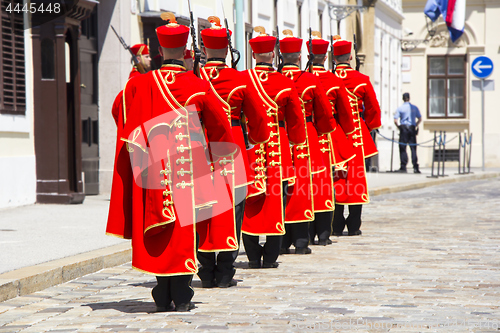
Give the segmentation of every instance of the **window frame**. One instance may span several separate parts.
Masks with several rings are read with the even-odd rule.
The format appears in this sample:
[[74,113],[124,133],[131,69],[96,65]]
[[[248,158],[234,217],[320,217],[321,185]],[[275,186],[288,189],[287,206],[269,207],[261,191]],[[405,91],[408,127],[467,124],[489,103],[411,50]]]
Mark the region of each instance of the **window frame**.
[[[26,115],[26,63],[25,48],[24,25],[24,21],[23,14],[8,13],[2,10],[0,14],[0,114],[19,115]],[[12,70],[13,102],[13,106],[5,106],[5,98],[4,69],[3,69],[6,58],[3,53],[4,44],[3,33],[3,27],[5,19],[8,19],[12,33],[11,44],[12,42],[12,58],[13,66]],[[1,0],[1,5],[6,7],[9,3],[14,4],[16,3],[11,0]],[[21,34],[17,34],[16,24],[22,24]],[[18,38],[23,40],[22,47],[16,44],[16,39]],[[24,103],[19,102],[24,94]],[[17,57],[20,54],[21,56],[20,62]],[[17,65],[19,62],[23,64],[20,66]],[[24,88],[19,87],[24,85]]]
[[[431,55],[427,56],[427,75],[426,79],[427,83],[426,87],[427,89],[426,93],[427,99],[427,119],[444,119],[448,120],[453,119],[467,119],[467,63],[468,61],[467,54],[455,55],[447,55]],[[445,80],[445,89],[444,93],[445,99],[445,116],[439,116],[431,115],[430,110],[430,97],[429,92],[431,79],[441,79]],[[464,107],[463,111],[463,115],[459,116],[450,116],[448,111],[449,95],[448,97],[449,81],[451,79],[463,79],[463,103]],[[444,75],[430,75],[430,63],[432,58],[444,58],[445,62]],[[449,58],[464,58],[463,69],[463,74],[448,74]]]

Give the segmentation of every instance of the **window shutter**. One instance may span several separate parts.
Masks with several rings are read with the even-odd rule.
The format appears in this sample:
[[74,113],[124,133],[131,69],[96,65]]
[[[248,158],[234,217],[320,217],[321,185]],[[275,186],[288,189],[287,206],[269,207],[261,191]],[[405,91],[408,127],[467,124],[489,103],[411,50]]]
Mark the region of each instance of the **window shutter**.
[[0,113],[9,114],[19,114],[24,115],[26,107],[25,80],[25,69],[24,36],[23,12],[19,13],[13,12],[10,13],[5,10],[10,3],[14,9],[16,2],[11,0],[1,0],[0,33],[0,89]]

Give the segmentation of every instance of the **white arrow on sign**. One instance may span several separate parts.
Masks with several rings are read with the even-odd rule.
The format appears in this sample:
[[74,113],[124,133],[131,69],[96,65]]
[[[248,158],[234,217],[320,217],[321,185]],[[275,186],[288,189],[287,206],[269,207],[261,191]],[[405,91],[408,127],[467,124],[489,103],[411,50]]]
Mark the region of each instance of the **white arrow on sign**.
[[473,66],[474,70],[475,70],[479,73],[482,73],[482,70],[480,69],[489,69],[493,67],[492,65],[481,65],[482,63],[481,59],[480,61],[479,61]]

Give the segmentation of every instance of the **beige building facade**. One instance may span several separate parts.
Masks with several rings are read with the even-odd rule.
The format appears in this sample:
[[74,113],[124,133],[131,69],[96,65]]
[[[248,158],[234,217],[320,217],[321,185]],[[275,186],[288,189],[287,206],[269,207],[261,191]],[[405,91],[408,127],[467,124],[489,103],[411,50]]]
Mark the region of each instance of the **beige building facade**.
[[[482,116],[480,82],[472,73],[471,64],[478,56],[487,56],[492,60],[494,65],[500,64],[500,42],[497,33],[500,29],[500,1],[492,0],[467,0],[464,34],[455,43],[451,42],[445,23],[441,17],[432,25],[427,24],[423,11],[426,1],[422,0],[403,0],[404,21],[403,26],[405,34],[404,39],[417,44],[415,48],[411,47],[402,54],[402,91],[410,93],[412,103],[419,107],[424,120],[417,140],[422,142],[433,139],[434,131],[446,131],[447,148],[458,149],[458,139],[453,139],[459,133],[472,134],[472,144],[471,167],[482,167]],[[497,84],[500,79],[500,71],[493,69],[493,73],[487,79],[490,90],[484,92],[484,148],[485,154],[484,159],[486,167],[500,167],[500,130],[498,124],[500,120],[500,113],[496,110],[500,101]],[[423,147],[418,149],[420,166],[430,166],[432,159],[432,149]]]

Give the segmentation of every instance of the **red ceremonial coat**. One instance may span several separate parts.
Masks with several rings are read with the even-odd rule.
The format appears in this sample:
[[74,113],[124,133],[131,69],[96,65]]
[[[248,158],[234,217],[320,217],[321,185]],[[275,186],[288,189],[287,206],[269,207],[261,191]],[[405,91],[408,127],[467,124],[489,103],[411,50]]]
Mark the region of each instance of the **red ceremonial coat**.
[[267,111],[267,125],[271,130],[270,139],[267,143],[257,145],[248,151],[250,162],[259,164],[258,168],[265,170],[265,176],[267,181],[265,194],[257,196],[247,200],[242,228],[242,232],[252,235],[281,235],[285,233],[282,188],[282,181],[291,181],[295,178],[295,174],[289,145],[300,145],[305,143],[306,137],[304,126],[304,118],[297,92],[292,81],[276,71],[272,66],[260,65],[253,69],[244,72],[248,77],[257,91]]
[[[158,70],[133,78],[127,82],[118,119],[117,143],[110,205],[106,233],[132,240],[132,264],[134,268],[151,274],[167,276],[193,274],[197,272],[196,255],[196,231],[198,227],[195,210],[215,204],[210,168],[205,155],[201,121],[205,127],[210,142],[226,142],[226,145],[219,145],[212,149],[212,154],[218,156],[230,156],[235,153],[235,146],[226,116],[215,96],[211,93],[209,84],[198,78],[191,72],[186,72],[183,66],[167,65]],[[233,249],[237,248],[234,226],[228,222],[224,229],[216,228],[220,233],[219,243]]]
[[[118,127],[118,114],[123,112],[122,108],[123,104],[123,90],[119,92],[119,93],[116,97],[113,104],[112,109],[112,115],[115,121],[115,123]],[[129,80],[142,74],[134,67],[133,67],[129,75],[128,81]]]
[[290,78],[294,83],[303,107],[307,137],[307,143],[302,146],[297,146],[292,149],[297,176],[292,194],[288,197],[285,221],[289,223],[310,221],[314,220],[314,212],[334,210],[333,202],[334,198],[332,177],[328,152],[325,159],[320,147],[319,135],[327,135],[335,130],[336,124],[326,95],[317,77],[307,71],[301,71],[299,67],[294,65],[285,65],[283,69],[283,75]]
[[129,75],[129,81],[132,78],[142,75],[141,74],[136,68],[137,67],[133,67]]
[[[353,159],[345,163],[340,164],[335,174],[335,180],[336,202],[340,204],[363,204],[369,202],[368,188],[367,187],[364,159],[372,156],[378,153],[376,146],[370,134],[370,131],[381,127],[381,111],[374,91],[368,76],[364,75],[353,69],[348,64],[339,64],[336,68],[336,75],[343,80],[346,87],[353,117],[355,125],[355,131],[349,136],[352,140],[356,155]],[[360,112],[364,112],[364,121],[361,117]]]
[[[201,70],[201,78],[209,82],[214,93],[217,97],[222,105],[227,115],[229,123],[245,122],[248,134],[248,140],[250,145],[254,145],[265,143],[269,140],[270,130],[266,123],[267,119],[266,111],[258,94],[251,82],[248,82],[248,76],[232,68],[229,68],[225,63],[217,61],[209,61]],[[246,185],[253,184],[255,180],[256,171],[251,169],[247,154],[241,154],[243,158],[236,160],[235,169],[235,188],[241,187]],[[241,125],[234,125],[232,129],[233,138],[240,148],[242,152],[246,152],[243,131]],[[242,111],[243,113],[245,119],[242,119]]]
[[335,131],[330,133],[329,137],[320,137],[321,148],[329,149],[333,150],[329,153],[331,165],[336,165],[346,162],[355,157],[355,152],[351,141],[348,136],[354,132],[354,127],[353,117],[346,90],[343,81],[332,72],[325,70],[324,66],[318,65],[314,65],[314,73],[320,81],[326,93],[332,107],[333,114],[338,124]]

